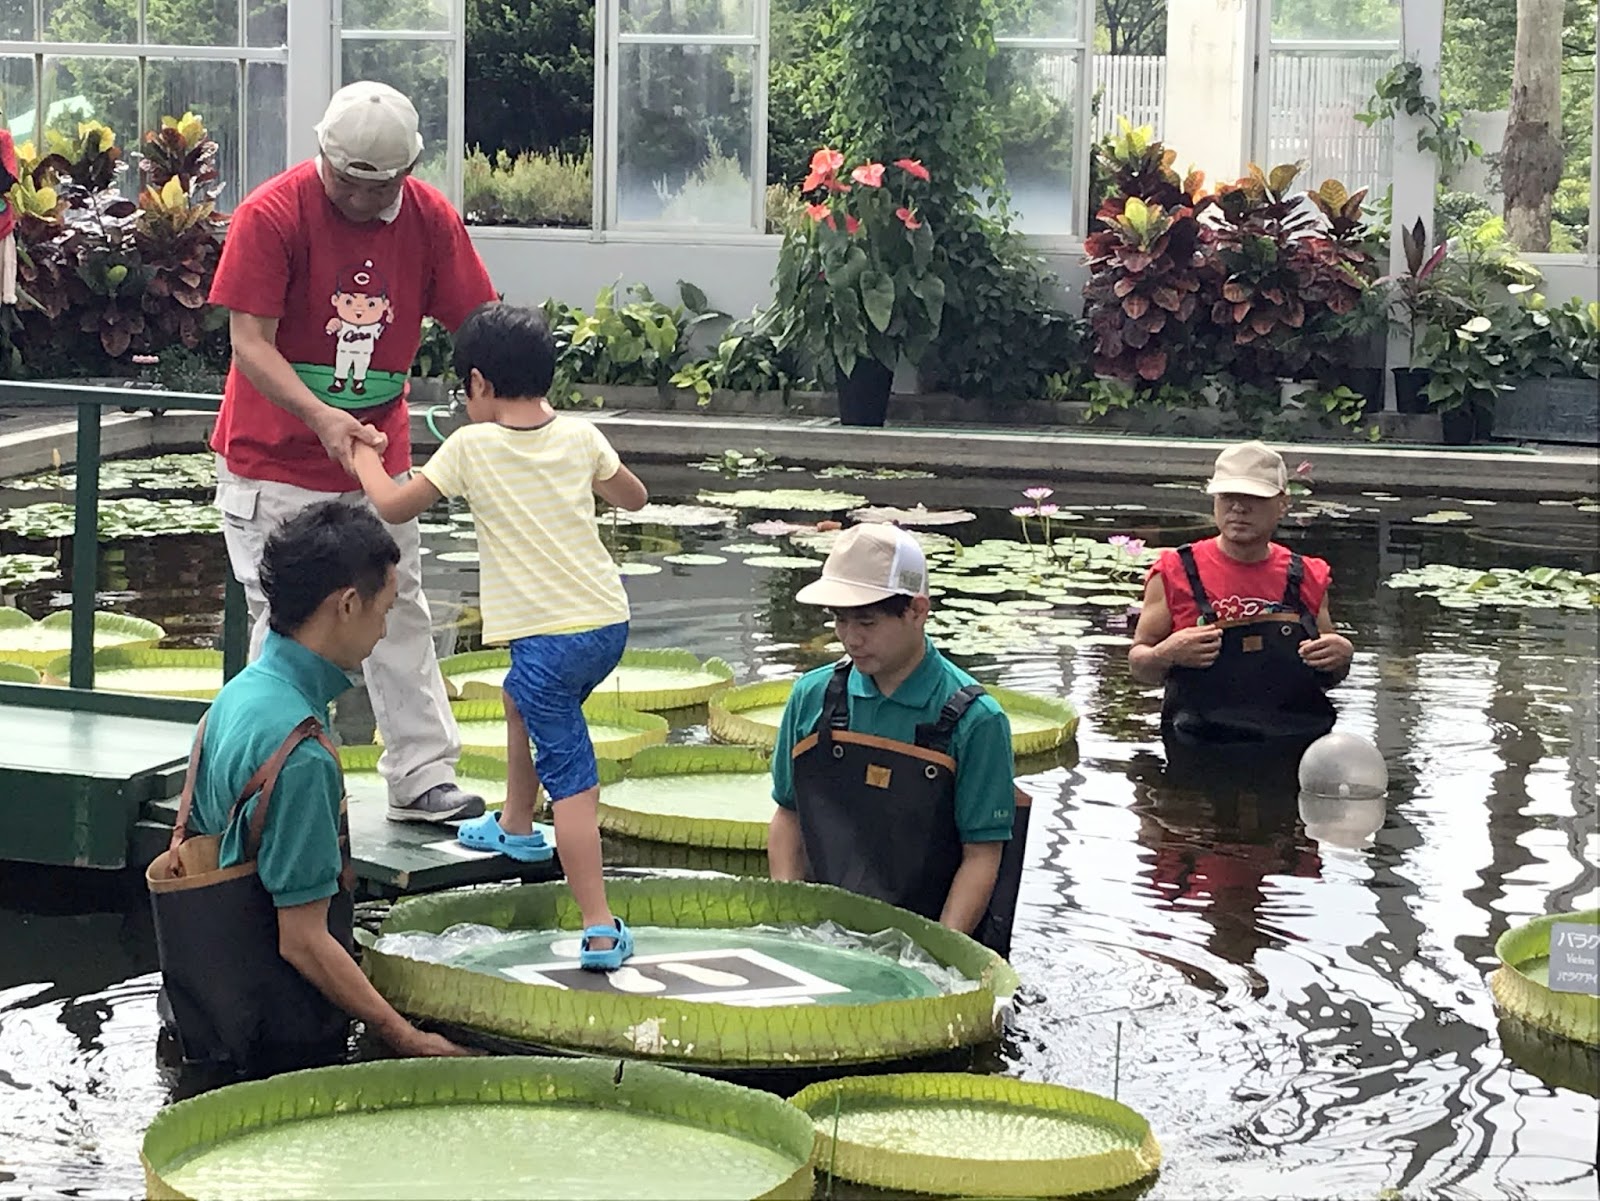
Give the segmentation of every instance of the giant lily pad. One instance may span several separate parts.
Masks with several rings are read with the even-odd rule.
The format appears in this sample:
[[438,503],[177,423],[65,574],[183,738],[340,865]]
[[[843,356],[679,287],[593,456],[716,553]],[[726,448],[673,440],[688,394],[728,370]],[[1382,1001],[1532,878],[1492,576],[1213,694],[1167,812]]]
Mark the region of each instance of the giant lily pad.
[[704,506],[650,503],[636,511],[612,510],[603,515],[601,521],[624,525],[643,525],[686,528],[733,524],[738,518],[738,514],[730,509]]
[[[582,708],[597,758],[625,759],[647,746],[665,741],[668,729],[666,720],[654,714],[622,708],[611,702],[592,697]],[[463,700],[450,703],[459,728],[463,749],[504,756],[507,745],[507,728],[503,704],[498,700]]]
[[1574,923],[1600,933],[1600,908],[1578,912],[1548,915],[1507,930],[1497,940],[1495,950],[1501,965],[1489,980],[1496,1003],[1505,1011],[1542,1031],[1593,1047],[1600,1047],[1600,998],[1588,993],[1557,990],[1549,986],[1552,928],[1558,923]]
[[1162,1154],[1145,1118],[1110,1098],[1055,1085],[964,1073],[918,1073],[851,1077],[812,1085],[794,1096],[791,1102],[811,1116],[818,1134],[817,1161],[841,1178],[889,1190],[962,1197],[1058,1197],[1123,1188],[1157,1172]]
[[[617,668],[597,687],[591,699],[611,702],[624,708],[651,712],[683,708],[705,703],[713,693],[732,684],[733,668],[717,657],[703,662],[685,649],[626,649]],[[464,700],[500,699],[502,685],[511,663],[509,650],[487,650],[450,656],[440,661],[448,692]]]
[[[770,752],[775,747],[785,705],[793,686],[793,680],[769,681],[731,688],[713,698],[709,704],[708,727],[714,738],[727,743],[750,746]],[[1013,752],[1018,757],[1046,752],[1074,740],[1078,723],[1078,715],[1072,703],[985,684],[986,691],[999,704],[1011,724]]]
[[838,512],[864,505],[866,498],[857,494],[819,489],[784,489],[762,490],[749,489],[728,492],[702,491],[696,498],[703,504],[742,509],[767,510],[777,512]]
[[[145,647],[119,647],[95,651],[94,657],[94,688],[98,691],[171,696],[200,699],[213,698],[223,685],[223,655],[221,651],[206,649],[172,649]],[[65,681],[70,676],[70,655],[62,655],[51,661],[46,668],[47,675]]]
[[387,1060],[296,1072],[210,1091],[161,1110],[146,1130],[141,1151],[149,1197],[357,1201],[378,1196],[403,1201],[465,1196],[515,1201],[602,1195],[626,1199],[689,1197],[733,1201],[754,1198],[810,1198],[812,1127],[807,1117],[772,1095],[646,1063],[621,1072],[610,1062],[523,1057]]
[[[789,540],[793,546],[815,553],[825,555],[831,551],[843,530],[820,530],[806,529],[791,535]],[[907,530],[930,559],[942,555],[958,554],[962,545],[952,536],[920,530]]]
[[722,849],[764,850],[773,806],[767,754],[737,746],[676,745],[644,748],[625,765],[606,763],[601,766],[600,827],[607,832],[643,840]]
[[[575,943],[582,916],[564,883],[452,892],[397,902],[361,963],[377,990],[404,1013],[558,1049],[707,1066],[787,1066],[880,1062],[928,1055],[995,1039],[997,1005],[1016,989],[1016,976],[1002,958],[963,935],[881,902],[829,886],[716,877],[607,880],[607,901],[634,930],[638,941],[632,976],[585,974],[558,952],[555,939]],[[544,947],[546,958],[460,966],[420,961],[391,951],[391,936],[413,933],[436,936],[465,922],[517,933],[508,943]],[[760,931],[819,927],[828,921],[853,932],[899,932],[921,956],[962,982],[959,989],[936,991],[921,973],[888,956],[841,949],[814,939],[789,939],[783,951]],[[653,961],[682,963],[688,970],[656,969]],[[670,988],[657,977],[664,970],[676,977]]]
[[1600,572],[1586,574],[1570,569],[1539,566],[1523,570],[1501,567],[1485,569],[1442,564],[1430,564],[1396,573],[1385,581],[1387,588],[1416,590],[1419,594],[1432,597],[1448,608],[1476,608],[1480,607],[1593,609],[1600,606]]
[[975,520],[975,514],[964,510],[931,510],[920,504],[910,509],[889,506],[868,507],[855,510],[849,515],[854,521],[864,523],[884,523],[905,526],[944,526],[961,524]]
[[[12,608],[0,608],[0,659],[42,668],[71,650],[71,610],[61,610],[36,622],[26,614]],[[98,612],[94,615],[94,641],[97,650],[114,646],[128,648],[152,645],[166,636],[163,628],[153,622],[121,614]]]
[[41,680],[40,672],[32,666],[20,663],[0,661],[0,682],[8,683],[39,684]]

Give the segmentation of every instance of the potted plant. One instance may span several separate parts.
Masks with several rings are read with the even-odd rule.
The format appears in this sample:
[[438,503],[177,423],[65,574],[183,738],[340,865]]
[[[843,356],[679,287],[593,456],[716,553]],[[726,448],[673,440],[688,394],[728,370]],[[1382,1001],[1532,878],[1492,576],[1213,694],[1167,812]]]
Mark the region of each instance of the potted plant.
[[1534,291],[1523,296],[1521,306],[1509,321],[1505,340],[1514,386],[1500,398],[1494,435],[1501,438],[1582,443],[1592,445],[1600,443],[1600,405],[1596,405],[1596,381],[1600,379],[1600,302],[1573,298],[1564,306],[1549,308],[1542,295]]
[[1404,274],[1386,277],[1378,283],[1388,289],[1393,311],[1399,313],[1408,335],[1408,366],[1393,368],[1397,410],[1402,413],[1420,414],[1428,410],[1423,391],[1429,380],[1427,369],[1418,366],[1418,340],[1426,327],[1432,294],[1431,277],[1445,257],[1449,244],[1442,242],[1428,252],[1428,235],[1423,220],[1419,217],[1411,228],[1402,227],[1401,234],[1407,270]]
[[813,197],[806,209],[808,220],[785,234],[775,278],[776,298],[770,324],[778,353],[792,355],[802,374],[837,384],[841,424],[879,426],[884,424],[894,369],[901,358],[918,362],[939,330],[946,293],[944,261],[916,202],[917,184],[928,182],[928,171],[916,160],[901,157],[889,167],[867,160],[845,173],[845,155],[824,147],[815,153],[801,191]]

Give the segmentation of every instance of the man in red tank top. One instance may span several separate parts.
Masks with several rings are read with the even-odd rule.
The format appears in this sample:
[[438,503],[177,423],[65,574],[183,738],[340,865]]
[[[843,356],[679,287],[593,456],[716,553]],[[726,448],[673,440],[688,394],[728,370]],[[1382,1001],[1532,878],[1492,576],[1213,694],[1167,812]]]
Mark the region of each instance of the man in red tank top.
[[[268,616],[258,570],[266,537],[277,526],[312,503],[333,499],[357,506],[368,503],[352,471],[352,445],[362,441],[380,450],[389,475],[405,479],[411,468],[406,382],[426,315],[455,330],[474,308],[497,297],[459,215],[444,195],[411,175],[422,149],[416,110],[405,96],[384,84],[361,82],[336,92],[318,129],[320,154],[258,186],[234,212],[209,299],[229,310],[232,361],[211,445],[219,457],[217,500],[233,571],[245,589],[255,627],[251,655],[260,651]],[[430,611],[422,591],[417,523],[389,527],[401,550],[399,589],[385,635],[363,667],[384,752],[378,767],[388,785],[391,820],[437,822],[480,816],[484,801],[457,788],[454,770],[461,746],[435,657]]]
[[1325,560],[1292,552],[1271,538],[1289,506],[1286,468],[1279,454],[1257,441],[1226,448],[1218,457],[1208,486],[1219,535],[1176,550],[1165,550],[1150,571],[1129,662],[1132,675],[1142,683],[1166,685],[1162,730],[1192,743],[1223,744],[1309,741],[1332,728],[1335,713],[1322,692],[1346,677],[1354,649],[1349,639],[1335,630],[1327,599],[1332,574]]

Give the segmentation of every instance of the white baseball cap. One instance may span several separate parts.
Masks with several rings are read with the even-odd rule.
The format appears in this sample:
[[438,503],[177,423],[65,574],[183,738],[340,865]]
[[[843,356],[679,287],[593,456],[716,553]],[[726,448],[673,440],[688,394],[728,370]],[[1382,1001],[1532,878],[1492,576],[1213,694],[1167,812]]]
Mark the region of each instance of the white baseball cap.
[[1226,447],[1216,458],[1213,476],[1205,486],[1209,494],[1232,494],[1268,498],[1286,493],[1288,486],[1287,468],[1280,454],[1257,440]]
[[403,94],[388,85],[370,80],[347,84],[332,96],[322,120],[315,128],[323,156],[336,171],[354,178],[369,180],[391,180],[418,160],[423,147],[416,108]]
[[861,523],[842,532],[827,557],[820,579],[800,589],[796,596],[797,602],[833,608],[853,608],[872,604],[894,596],[927,595],[928,579],[926,560],[920,545],[911,534],[891,524]]

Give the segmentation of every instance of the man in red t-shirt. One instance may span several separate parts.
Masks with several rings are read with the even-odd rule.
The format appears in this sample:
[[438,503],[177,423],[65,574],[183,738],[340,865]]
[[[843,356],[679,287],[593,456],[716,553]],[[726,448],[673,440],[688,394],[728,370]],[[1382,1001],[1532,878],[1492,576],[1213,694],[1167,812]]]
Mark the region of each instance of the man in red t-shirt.
[[1325,560],[1298,554],[1271,540],[1289,506],[1287,471],[1280,454],[1255,441],[1226,448],[1218,457],[1207,490],[1212,495],[1219,536],[1162,553],[1150,571],[1129,660],[1132,674],[1141,683],[1166,685],[1161,724],[1167,740],[1201,746],[1305,743],[1331,730],[1336,714],[1323,692],[1347,676],[1354,646],[1334,628],[1327,597],[1332,574]]
[[[268,617],[258,569],[266,537],[278,524],[310,504],[332,498],[368,503],[352,471],[352,447],[358,440],[379,449],[389,474],[403,479],[411,468],[406,382],[426,315],[454,330],[476,306],[497,296],[457,212],[442,194],[410,174],[423,148],[415,108],[388,85],[361,81],[336,92],[317,130],[321,154],[261,184],[235,209],[209,299],[229,310],[233,357],[211,446],[218,455],[218,501],[233,572],[244,586],[255,625],[251,654],[259,650]],[[438,669],[427,602],[422,591],[417,523],[389,527],[402,551],[397,600],[388,617],[387,632],[363,668],[384,750],[379,766],[390,793],[390,819],[439,822],[480,816],[484,801],[459,789],[454,777],[461,744]]]

